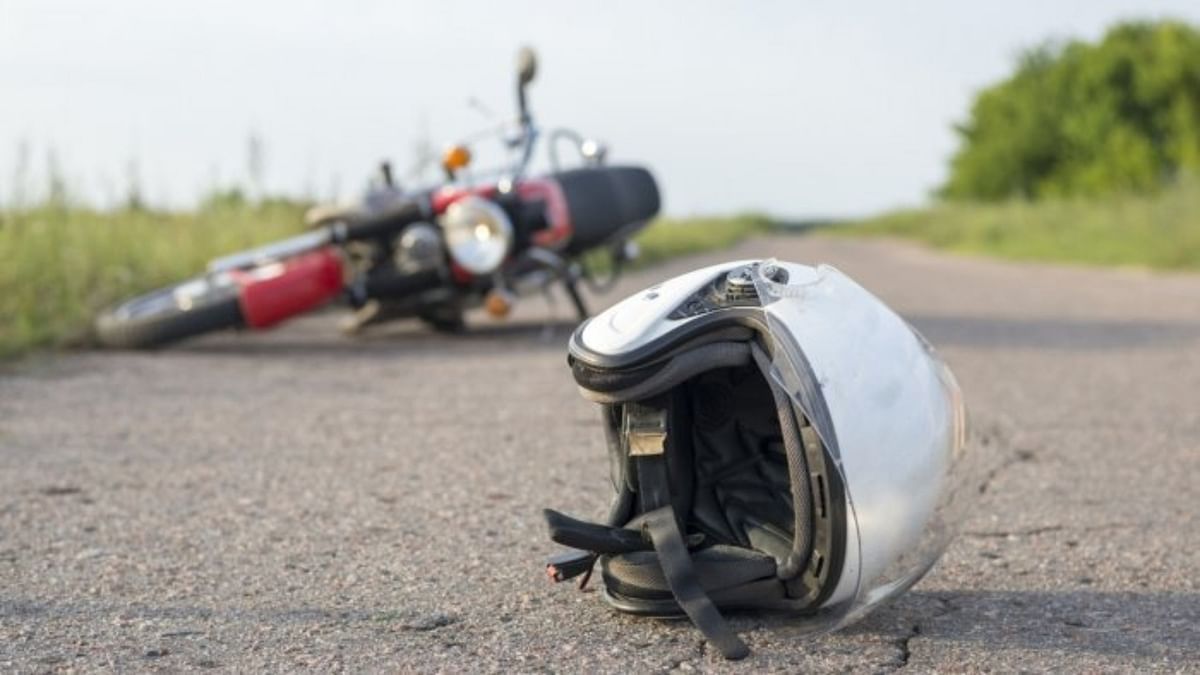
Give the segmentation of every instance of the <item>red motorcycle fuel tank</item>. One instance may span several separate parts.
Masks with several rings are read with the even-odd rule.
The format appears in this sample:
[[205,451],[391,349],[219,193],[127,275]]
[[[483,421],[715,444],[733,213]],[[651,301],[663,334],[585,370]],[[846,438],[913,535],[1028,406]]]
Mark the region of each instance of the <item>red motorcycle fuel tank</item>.
[[247,270],[231,273],[240,286],[239,303],[246,324],[253,328],[266,328],[293,316],[317,307],[337,296],[344,288],[343,263],[335,249],[327,247],[278,262]]

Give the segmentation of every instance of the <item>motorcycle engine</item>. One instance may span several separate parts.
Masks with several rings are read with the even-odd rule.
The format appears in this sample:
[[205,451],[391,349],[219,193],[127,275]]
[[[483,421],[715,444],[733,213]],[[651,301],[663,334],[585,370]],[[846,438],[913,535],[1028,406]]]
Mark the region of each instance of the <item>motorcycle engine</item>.
[[444,263],[443,247],[438,228],[430,223],[416,223],[406,228],[394,243],[394,261],[398,270],[407,273],[422,271],[439,267]]

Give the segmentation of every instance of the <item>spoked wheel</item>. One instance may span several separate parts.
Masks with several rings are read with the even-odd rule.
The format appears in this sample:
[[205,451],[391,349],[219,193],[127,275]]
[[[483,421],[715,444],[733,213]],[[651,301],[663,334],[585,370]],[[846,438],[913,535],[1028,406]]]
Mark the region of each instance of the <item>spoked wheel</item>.
[[154,291],[132,299],[100,315],[95,322],[96,333],[100,343],[108,347],[126,349],[145,349],[164,345],[197,335],[243,325],[243,319],[238,300],[238,286],[224,275],[216,277],[201,277]]

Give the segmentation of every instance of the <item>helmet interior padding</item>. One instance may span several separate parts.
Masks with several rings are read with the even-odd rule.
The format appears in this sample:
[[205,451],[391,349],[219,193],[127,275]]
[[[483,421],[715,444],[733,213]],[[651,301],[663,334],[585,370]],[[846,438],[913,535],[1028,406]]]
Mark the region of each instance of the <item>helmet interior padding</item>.
[[591,554],[568,562],[570,569],[550,565],[551,576],[559,580],[587,572],[598,558],[608,601],[622,611],[659,617],[685,613],[731,659],[746,649],[720,617],[718,609],[805,609],[811,607],[836,571],[824,563],[831,549],[832,494],[821,442],[788,397],[768,377],[772,363],[753,331],[743,330],[682,344],[652,362],[612,370],[571,363],[583,396],[602,404],[616,494],[606,525],[587,523],[547,510],[553,540]]
[[[772,581],[771,594],[781,599],[787,595],[783,583],[777,576],[777,568],[792,551],[796,518],[790,486],[788,461],[772,394],[758,368],[754,364],[707,371],[682,384],[659,402],[668,406],[666,460],[671,482],[672,505],[685,533],[703,536],[692,552],[697,573],[706,592],[722,590],[736,602],[735,588],[758,581]],[[602,556],[601,567],[607,590],[620,594],[623,604],[633,610],[639,599],[659,601],[671,595],[653,550]],[[640,500],[636,500],[635,515],[624,527],[637,529],[646,510]],[[651,613],[661,613],[663,603],[651,602],[644,608]],[[756,586],[748,599],[761,600],[764,589]],[[627,466],[630,476],[637,466]]]

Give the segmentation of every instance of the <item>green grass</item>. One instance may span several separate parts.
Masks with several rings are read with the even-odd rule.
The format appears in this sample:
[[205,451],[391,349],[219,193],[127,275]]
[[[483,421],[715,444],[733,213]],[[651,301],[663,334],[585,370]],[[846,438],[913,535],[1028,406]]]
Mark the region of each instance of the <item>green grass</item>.
[[729,217],[697,217],[681,219],[663,218],[657,220],[639,234],[635,239],[641,250],[641,254],[637,262],[638,266],[647,266],[672,257],[705,251],[725,249],[750,236],[767,232],[775,227],[775,222],[766,216],[758,214],[742,214]]
[[826,231],[852,235],[886,235],[910,238],[953,251],[1000,256],[1015,259],[1106,265],[1140,266],[1164,269],[1200,269],[1200,181],[1192,178],[1152,195],[1122,195],[1099,199],[1053,200],[1036,202],[1016,201],[997,204],[947,203],[921,209],[897,211]]
[[[209,259],[294,234],[302,228],[303,205],[281,201],[252,206],[238,199],[217,200],[192,213],[171,213],[136,210],[101,212],[86,209],[45,206],[30,210],[0,212],[0,358],[10,357],[35,348],[86,343],[93,317],[99,310],[131,296],[194,276],[202,270]],[[643,253],[639,264],[647,265],[675,255],[727,247],[740,239],[772,227],[765,217],[748,215],[729,218],[665,219],[657,221],[637,237]]]
[[292,234],[303,225],[301,205],[275,201],[254,207],[236,202],[214,204],[193,213],[166,213],[137,210],[100,212],[84,209],[46,206],[19,212],[0,212],[0,359],[37,347],[80,343],[87,335],[93,316],[100,309],[132,295],[184,279],[201,272],[210,258]]

